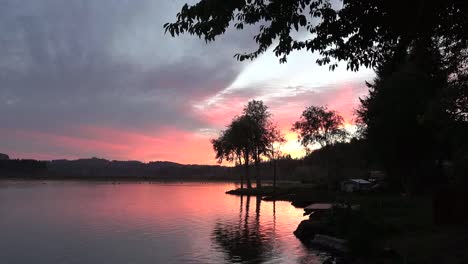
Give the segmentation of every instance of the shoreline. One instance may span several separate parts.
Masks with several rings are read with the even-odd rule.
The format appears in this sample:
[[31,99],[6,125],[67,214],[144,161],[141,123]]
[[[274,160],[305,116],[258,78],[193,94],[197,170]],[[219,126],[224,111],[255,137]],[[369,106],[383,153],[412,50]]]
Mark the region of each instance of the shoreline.
[[312,184],[305,184],[298,182],[290,183],[286,184],[280,183],[280,185],[275,188],[269,185],[263,186],[259,189],[258,188],[246,189],[248,188],[230,190],[226,192],[226,194],[240,196],[246,195],[255,196],[262,196],[262,200],[267,201],[290,201],[295,208],[303,208],[312,203],[334,201],[338,194],[334,192],[319,190]]
[[[100,176],[94,177],[72,176],[4,176],[0,176],[0,181],[68,181],[98,182],[163,182],[178,182],[182,183],[187,182],[218,182],[238,184],[240,185],[240,181],[236,179],[224,178],[217,178],[195,177],[196,176],[188,177],[182,177],[178,178],[174,177],[161,177],[157,176],[153,177],[131,176],[123,176],[125,177],[117,176]],[[286,181],[278,181],[278,183],[285,184],[298,184],[299,182],[284,180]],[[264,182],[268,184],[274,182],[266,179]]]
[[[360,209],[353,212],[345,210],[331,210],[332,218],[318,218],[313,215],[301,222],[300,226],[304,227],[308,233],[302,238],[296,235],[305,245],[311,245],[315,235],[328,236],[348,241],[351,252],[345,254],[346,263],[358,263],[362,264],[379,263],[383,261],[391,261],[386,263],[402,263],[397,261],[405,259],[408,263],[423,264],[435,258],[441,259],[440,263],[452,263],[456,259],[468,260],[468,253],[463,246],[468,239],[468,226],[454,224],[450,225],[436,225],[433,220],[433,210],[432,195],[405,196],[398,193],[353,193],[333,192],[315,189],[311,186],[302,188],[294,185],[279,185],[275,191],[272,186],[265,186],[260,189],[236,189],[225,192],[231,195],[253,195],[262,196],[262,200],[269,201],[288,201],[297,208],[303,208],[314,203],[347,203],[360,205]],[[329,222],[333,217],[334,221]],[[343,257],[338,254],[338,258]]]
[[67,180],[76,181],[88,181],[111,182],[116,182],[120,181],[125,182],[228,182],[237,183],[235,180],[214,178],[212,179],[192,177],[188,178],[156,177],[127,176],[123,177],[104,176],[94,177],[68,176],[55,176],[39,177],[30,176],[26,177],[8,176],[0,176],[0,180],[25,181],[69,181]]

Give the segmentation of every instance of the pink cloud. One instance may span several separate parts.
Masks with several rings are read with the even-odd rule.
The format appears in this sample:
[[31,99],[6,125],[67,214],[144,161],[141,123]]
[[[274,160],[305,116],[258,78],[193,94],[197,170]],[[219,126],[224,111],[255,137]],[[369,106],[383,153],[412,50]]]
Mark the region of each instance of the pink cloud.
[[[67,128],[63,133],[56,133],[15,129],[0,129],[0,133],[13,142],[24,142],[20,144],[12,144],[4,146],[2,151],[15,157],[44,159],[75,158],[85,158],[96,156],[109,159],[149,161],[158,160],[168,160],[182,163],[215,164],[214,154],[209,140],[211,135],[206,135],[203,130],[214,131],[225,128],[235,115],[241,114],[243,106],[250,100],[249,95],[245,91],[241,94],[229,94],[214,103],[199,107],[187,107],[188,114],[206,126],[193,131],[180,129],[173,126],[160,126],[154,129],[130,128],[119,128],[103,125],[77,125]],[[303,89],[292,96],[288,94],[283,97],[266,97],[265,103],[270,107],[274,120],[286,136],[287,134],[292,147],[296,146],[298,149],[287,149],[292,153],[301,153],[300,147],[291,143],[296,140],[296,136],[290,131],[292,123],[297,121],[305,107],[312,105],[325,105],[343,115],[346,123],[353,123],[353,114],[358,105],[358,98],[368,92],[363,83],[344,83],[334,87],[330,87],[322,91]]]
[[271,92],[266,95],[265,100],[255,89],[250,96],[246,91],[224,95],[214,103],[206,105],[202,110],[198,109],[194,110],[195,116],[209,125],[222,129],[231,121],[234,116],[240,114],[244,105],[250,100],[256,97],[264,100],[265,104],[269,106],[272,113],[274,121],[286,136],[291,146],[295,146],[299,149],[288,149],[292,153],[296,153],[295,157],[303,154],[302,150],[295,143],[297,136],[291,132],[292,123],[299,119],[300,116],[305,108],[312,105],[319,106],[326,106],[330,109],[339,112],[343,117],[346,124],[354,124],[354,112],[359,104],[358,98],[366,94],[367,90],[363,81],[356,82],[346,82],[321,90],[315,90],[304,87],[300,87],[293,89],[296,93],[292,95],[286,92],[284,96],[268,96]]
[[262,99],[270,108],[275,120],[283,130],[289,130],[292,123],[298,119],[305,108],[312,105],[319,106],[327,106],[329,109],[337,111],[344,117],[346,123],[353,123],[354,117],[354,110],[359,106],[359,98],[368,92],[363,81],[357,82],[344,82],[325,89],[319,90],[304,87],[292,88],[278,88],[278,92],[283,89],[283,94],[279,96],[275,96],[271,89],[266,91],[263,96],[257,89],[248,89],[251,93],[244,90],[223,95],[214,103],[205,105],[203,109],[198,109],[194,110],[194,114],[198,119],[218,128],[222,128],[230,122],[235,115],[241,114],[242,108],[249,100],[256,99]]
[[196,108],[193,113],[196,118],[206,123],[211,126],[222,128],[227,125],[237,115],[241,115],[243,107],[249,100],[248,98],[236,96],[223,99],[222,101],[212,105],[205,106],[200,108]]

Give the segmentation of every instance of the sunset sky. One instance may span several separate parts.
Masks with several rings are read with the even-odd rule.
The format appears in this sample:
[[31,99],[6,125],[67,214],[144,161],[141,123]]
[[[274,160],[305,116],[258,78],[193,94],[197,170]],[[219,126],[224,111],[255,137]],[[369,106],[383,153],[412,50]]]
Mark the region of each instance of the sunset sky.
[[274,118],[288,138],[283,151],[294,156],[303,155],[296,136],[290,132],[291,124],[298,118],[305,107],[311,105],[325,105],[340,112],[348,123],[352,123],[352,114],[357,105],[359,96],[366,95],[365,80],[372,81],[373,73],[368,69],[350,73],[343,64],[332,72],[315,64],[316,55],[305,52],[293,53],[286,64],[280,64],[271,51],[252,62],[238,62],[232,57],[235,53],[254,49],[253,28],[242,31],[230,30],[215,42],[207,44],[195,37],[185,36],[174,38],[164,34],[162,26],[165,22],[173,21],[178,10],[186,1],[162,0],[48,0],[28,1],[6,0],[0,2],[0,144],[0,153],[9,154],[11,158],[66,159],[97,157],[109,159],[150,161],[155,160],[168,160],[183,163],[214,164],[215,160],[209,140],[228,124],[234,115],[239,114],[244,104],[252,99],[259,99],[269,106]]

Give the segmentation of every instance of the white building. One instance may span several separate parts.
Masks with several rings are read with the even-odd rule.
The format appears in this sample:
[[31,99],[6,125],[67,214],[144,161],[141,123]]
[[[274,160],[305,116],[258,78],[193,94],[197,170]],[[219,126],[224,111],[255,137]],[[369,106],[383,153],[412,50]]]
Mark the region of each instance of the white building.
[[370,188],[371,184],[372,183],[368,181],[363,179],[351,179],[343,181],[340,183],[341,191],[348,192],[353,192],[358,191],[367,190]]

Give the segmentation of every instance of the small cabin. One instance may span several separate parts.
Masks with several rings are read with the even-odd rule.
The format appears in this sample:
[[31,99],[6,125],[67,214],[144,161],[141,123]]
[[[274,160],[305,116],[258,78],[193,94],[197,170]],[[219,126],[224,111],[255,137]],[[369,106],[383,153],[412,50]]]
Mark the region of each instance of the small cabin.
[[364,191],[369,190],[369,189],[371,186],[371,182],[363,179],[350,179],[341,182],[340,187],[341,191],[348,192]]

